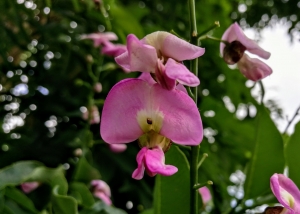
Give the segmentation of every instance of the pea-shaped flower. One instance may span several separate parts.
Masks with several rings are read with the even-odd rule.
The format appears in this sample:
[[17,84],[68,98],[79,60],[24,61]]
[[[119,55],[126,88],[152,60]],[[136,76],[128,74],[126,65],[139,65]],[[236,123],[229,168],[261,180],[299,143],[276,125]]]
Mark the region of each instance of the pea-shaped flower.
[[225,31],[222,37],[222,40],[227,41],[227,44],[221,42],[220,47],[220,51],[221,55],[227,64],[233,64],[237,63],[237,65],[242,74],[247,78],[254,81],[257,81],[268,76],[272,73],[272,69],[266,64],[260,60],[256,58],[250,58],[247,54],[243,54],[246,50],[253,54],[265,59],[269,58],[271,54],[263,49],[254,41],[250,39],[245,35],[240,27],[237,23],[234,23]]
[[110,144],[118,144],[129,143],[137,140],[141,149],[137,156],[137,161],[138,167],[133,173],[133,178],[138,179],[142,179],[145,169],[148,175],[153,176],[157,174],[167,175],[171,175],[177,172],[177,168],[170,165],[165,165],[165,159],[164,154],[168,149],[172,142],[183,145],[198,145],[202,141],[203,135],[203,130],[202,123],[198,109],[193,100],[184,92],[175,88],[174,90],[167,90],[157,83],[152,84],[142,79],[125,79],[114,86],[109,93],[103,107],[100,129],[101,135],[104,141]]
[[[141,40],[140,40],[133,34],[128,35],[127,40],[127,51],[115,58],[116,62],[126,71],[130,72],[135,71],[147,72],[154,73],[159,80],[157,82],[163,83],[162,79],[172,80],[173,82],[177,81],[182,84],[194,87],[200,84],[199,79],[182,64],[182,61],[194,59],[204,54],[205,49],[191,44],[185,40],[181,39],[174,35],[167,32],[158,31],[148,35]],[[170,90],[174,88],[175,83],[171,83],[171,87],[164,87]]]
[[270,182],[271,188],[273,193],[277,199],[284,207],[281,213],[288,214],[299,214],[300,212],[300,192],[298,188],[292,180],[288,178],[285,175],[276,173],[271,177]]

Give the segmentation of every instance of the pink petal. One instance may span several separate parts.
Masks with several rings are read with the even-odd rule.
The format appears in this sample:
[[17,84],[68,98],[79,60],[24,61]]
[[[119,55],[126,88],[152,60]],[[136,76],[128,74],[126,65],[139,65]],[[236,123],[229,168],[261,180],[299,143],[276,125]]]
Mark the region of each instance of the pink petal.
[[212,198],[209,190],[205,185],[204,187],[202,187],[198,190],[202,198],[203,204],[207,204],[211,199]]
[[161,50],[163,55],[167,57],[172,58],[178,61],[189,60],[197,58],[201,56],[205,53],[205,49],[191,44],[185,40],[181,39],[176,36],[172,34],[169,34],[164,40],[162,44]]
[[147,172],[149,176],[155,176],[156,174],[160,174],[166,176],[170,176],[176,173],[178,170],[175,166],[169,165],[165,165],[165,161],[164,152],[160,149],[162,148],[155,147],[157,148],[149,149],[145,155],[145,163]]
[[105,194],[102,192],[98,192],[94,193],[94,196],[102,200],[105,204],[110,206],[111,204],[112,206],[112,202],[110,198],[111,197],[109,197]]
[[149,99],[151,87],[148,83],[140,79],[125,79],[114,86],[110,91],[105,101],[103,108],[101,121],[100,126],[100,132],[103,140],[106,142],[111,144],[116,143],[128,143],[133,141],[143,134],[143,132],[137,121],[136,117],[139,110],[144,109],[148,99]]
[[109,147],[112,152],[116,153],[120,153],[124,152],[127,148],[127,145],[125,144],[109,144]]
[[[222,37],[222,41],[223,40],[230,42],[230,43],[236,40],[241,42],[246,48],[248,51],[261,57],[265,59],[267,59],[270,57],[270,53],[261,48],[256,42],[248,38],[243,32],[239,25],[235,22],[225,31]],[[225,45],[226,44],[222,43],[220,45],[220,52],[223,57],[223,52]]]
[[158,83],[164,88],[168,90],[173,90],[175,88],[176,84],[176,79],[168,77],[166,74],[166,68],[160,60],[158,58],[157,62],[157,66],[155,72],[156,78]]
[[185,87],[181,84],[177,84],[176,89],[181,91],[187,94],[188,94],[188,93]]
[[109,56],[116,57],[127,51],[127,49],[125,45],[119,44],[114,44],[110,42],[106,42],[104,46],[101,50],[102,54],[108,55]]
[[266,64],[260,60],[255,58],[251,58],[246,54],[243,55],[243,56],[237,64],[242,74],[247,78],[251,80],[256,81],[260,80],[268,76],[272,73],[272,69]]
[[106,42],[114,40],[117,40],[118,38],[116,34],[112,32],[106,32],[102,33],[96,33],[86,34],[81,36],[81,39],[92,39],[94,42],[94,46],[97,47],[105,43]]
[[151,85],[157,84],[156,83],[156,82],[152,77],[150,73],[146,72],[142,72],[140,76],[138,78],[143,80],[147,82]]
[[[275,196],[278,200],[283,206],[291,211],[294,211],[296,213],[300,213],[300,192],[298,188],[291,179],[288,178],[282,174],[279,174],[275,173],[270,179],[270,183],[272,191]],[[291,198],[292,196],[294,200],[294,204],[292,207],[289,203],[284,196],[287,194],[283,192],[286,192],[291,195]]]
[[144,158],[146,153],[148,149],[149,148],[143,147],[139,152],[137,155],[136,160],[138,165],[137,169],[135,169],[132,175],[132,179],[133,178],[137,180],[139,180],[143,178],[145,169],[144,162]]
[[158,109],[163,113],[164,117],[163,121],[163,125],[160,131],[160,134],[170,139],[175,143],[185,145],[198,145],[202,141],[203,135],[203,129],[199,111],[193,100],[185,93],[181,91],[177,90],[171,90],[171,91],[164,89],[157,84],[153,86],[153,95],[155,95],[155,100],[153,100],[153,108]]
[[93,185],[94,190],[99,192],[99,191],[103,192],[108,196],[110,197],[111,195],[110,187],[108,185],[105,181],[101,180],[92,180],[91,183],[92,187]]
[[196,76],[191,72],[181,63],[179,63],[174,60],[170,58],[169,58],[165,66],[165,68],[166,76],[167,76],[171,79],[177,80],[181,84],[189,86],[194,87],[198,86],[200,83],[200,81],[198,77]]
[[31,192],[35,190],[40,184],[39,182],[25,182],[21,184],[21,188],[24,193],[26,193],[26,194]]
[[155,70],[157,58],[156,49],[151,46],[143,44],[135,35],[131,34],[127,36],[127,52],[126,52],[115,58],[116,62],[122,67],[131,71],[152,72],[156,71]]

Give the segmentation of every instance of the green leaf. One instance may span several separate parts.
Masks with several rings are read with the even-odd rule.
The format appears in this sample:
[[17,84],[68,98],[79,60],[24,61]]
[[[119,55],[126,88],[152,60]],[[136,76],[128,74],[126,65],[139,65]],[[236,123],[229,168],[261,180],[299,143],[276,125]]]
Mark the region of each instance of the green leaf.
[[185,155],[182,152],[177,146],[171,146],[171,148],[166,154],[166,164],[170,164],[175,166],[178,168],[178,172],[171,176],[167,177],[159,175],[156,176],[154,192],[154,213],[159,214],[174,213],[175,210],[177,214],[178,213],[190,213],[190,190],[189,169],[189,165]]
[[22,162],[17,162],[0,170],[0,189],[1,189],[8,185],[18,185],[22,183],[27,180],[28,177],[36,167],[38,167],[42,165],[41,163],[34,161],[20,161]]
[[287,164],[289,171],[289,176],[295,183],[299,188],[300,186],[300,175],[299,171],[300,167],[299,168],[300,158],[299,152],[300,150],[300,122],[297,123],[295,127],[295,130],[289,141],[288,141],[285,149],[285,153]]
[[82,156],[79,161],[76,168],[74,175],[74,180],[76,181],[89,182],[94,179],[98,179],[100,178],[100,174],[99,171],[90,165],[84,156]]
[[154,209],[149,209],[145,210],[139,214],[154,214]]
[[258,106],[258,117],[256,135],[256,139],[254,143],[254,149],[246,175],[245,188],[245,199],[254,198],[259,196],[270,192],[270,177],[275,173],[279,173],[283,171],[284,165],[283,145],[283,141],[280,133],[271,118],[269,114],[263,106]]
[[92,207],[95,202],[94,198],[90,191],[84,183],[76,182],[74,182],[70,184],[70,195],[72,195],[75,197],[79,204],[83,205],[85,207]]
[[59,193],[59,186],[55,186],[57,187],[54,187],[53,192],[52,202],[54,213],[63,214],[77,214],[77,205],[76,201],[73,197],[61,195]]
[[80,214],[125,214],[127,213],[123,210],[110,206],[106,205],[104,202],[100,201],[98,201],[98,202],[94,204],[92,208],[86,209],[80,211]]
[[17,189],[13,187],[6,187],[5,194],[6,196],[16,202],[16,203],[29,211],[31,211],[33,213],[38,213],[38,212],[35,207],[33,203],[24,193]]

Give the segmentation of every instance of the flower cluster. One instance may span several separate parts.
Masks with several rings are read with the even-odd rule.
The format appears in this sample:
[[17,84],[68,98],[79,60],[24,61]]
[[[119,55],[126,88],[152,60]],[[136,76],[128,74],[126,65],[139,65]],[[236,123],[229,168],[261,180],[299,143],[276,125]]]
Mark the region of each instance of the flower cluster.
[[141,179],[145,171],[150,176],[154,176],[157,174],[168,176],[176,173],[178,169],[174,166],[170,165],[165,165],[165,158],[164,154],[169,148],[172,142],[183,145],[198,145],[202,141],[203,135],[203,130],[201,118],[195,102],[188,95],[185,89],[181,84],[192,86],[197,86],[200,82],[198,78],[185,67],[182,61],[199,57],[204,53],[204,49],[193,45],[167,32],[155,32],[139,40],[133,35],[127,36],[127,50],[122,54],[115,58],[116,62],[127,72],[138,71],[143,72],[140,78],[126,79],[118,83],[112,88],[107,97],[103,107],[100,129],[101,135],[104,141],[110,144],[120,144],[129,143],[137,140],[141,149],[136,158],[138,167],[131,176],[136,179]]

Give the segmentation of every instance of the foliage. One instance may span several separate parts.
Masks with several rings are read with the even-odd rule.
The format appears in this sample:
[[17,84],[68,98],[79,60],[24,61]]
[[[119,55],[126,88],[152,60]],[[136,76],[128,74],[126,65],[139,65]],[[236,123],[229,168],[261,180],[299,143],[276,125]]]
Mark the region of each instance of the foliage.
[[[180,213],[189,213],[189,181],[188,177],[190,152],[189,148],[173,146],[166,154],[166,163],[173,163],[179,168],[179,172],[171,177],[156,176],[156,178],[146,177],[140,181],[132,180],[131,175],[136,166],[135,157],[139,149],[138,142],[128,144],[127,150],[122,153],[113,153],[101,138],[99,132],[99,124],[91,124],[83,118],[82,113],[96,105],[100,112],[107,94],[114,84],[125,78],[137,77],[138,73],[125,74],[115,63],[112,57],[102,55],[90,40],[82,40],[81,35],[95,32],[111,31],[116,33],[119,39],[117,43],[125,44],[127,34],[132,33],[141,38],[154,31],[162,30],[167,31],[173,30],[180,36],[188,40],[190,34],[187,1],[148,1],[113,0],[95,1],[91,0],[35,1],[14,0],[12,1],[0,1],[0,17],[2,24],[0,28],[0,122],[1,126],[0,133],[0,213],[8,214],[13,213],[23,214],[32,213],[98,213],[173,213],[171,209],[175,209]],[[293,135],[284,143],[281,135],[270,118],[269,110],[251,95],[251,88],[246,86],[246,79],[235,69],[230,69],[219,56],[219,43],[212,40],[201,40],[201,47],[205,47],[206,51],[199,61],[199,76],[201,83],[199,88],[198,107],[203,121],[205,138],[201,144],[200,157],[206,152],[209,156],[199,168],[199,183],[204,183],[211,179],[215,184],[209,187],[213,196],[213,203],[205,209],[211,213],[241,213],[264,203],[276,203],[274,197],[270,196],[269,179],[274,172],[282,173],[286,165],[289,169],[290,176],[299,187],[298,158],[300,130],[298,125]],[[219,19],[222,26],[209,33],[216,37],[221,37],[226,28],[235,20],[248,22],[250,26],[263,27],[275,14],[280,18],[295,15],[296,1],[212,1],[196,1],[198,32],[203,32]],[[92,195],[89,182],[94,179],[104,179],[111,187],[113,206],[108,206]],[[37,180],[41,185],[31,193],[25,194],[20,189],[21,183]],[[97,82],[102,83],[102,93],[97,93],[92,89]],[[237,11],[239,4],[246,4],[248,8],[243,14]],[[270,18],[262,24],[260,19],[265,13]],[[292,29],[297,29],[296,21],[292,21]],[[199,209],[205,210],[200,202]]]

